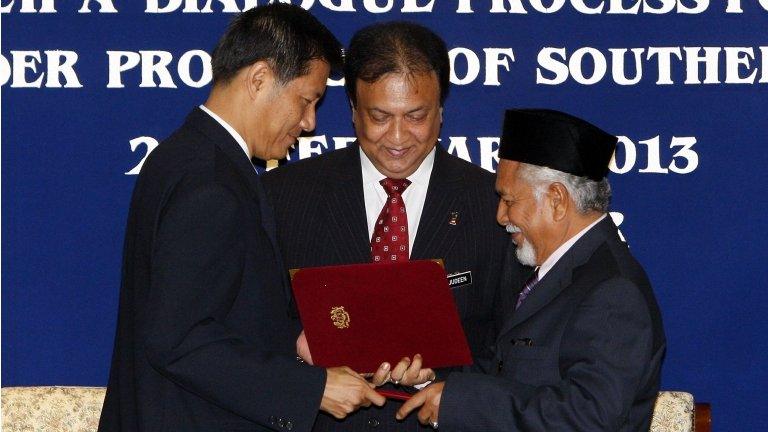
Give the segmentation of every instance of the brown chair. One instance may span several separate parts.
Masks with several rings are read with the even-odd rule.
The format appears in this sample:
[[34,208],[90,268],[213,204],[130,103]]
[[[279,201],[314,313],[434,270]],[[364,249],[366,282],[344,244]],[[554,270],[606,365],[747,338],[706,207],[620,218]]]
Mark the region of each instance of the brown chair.
[[689,393],[673,391],[660,391],[654,409],[650,432],[711,432],[711,408],[709,403],[694,403],[693,395]]
[[695,421],[694,419],[695,432],[711,432],[711,405],[708,403],[702,402],[695,404]]

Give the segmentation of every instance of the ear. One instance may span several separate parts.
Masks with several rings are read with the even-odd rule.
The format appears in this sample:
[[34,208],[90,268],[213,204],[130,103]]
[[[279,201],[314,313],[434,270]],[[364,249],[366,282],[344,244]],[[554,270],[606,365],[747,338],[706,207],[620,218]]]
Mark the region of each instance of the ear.
[[556,222],[563,220],[569,211],[570,204],[570,196],[566,187],[560,183],[556,182],[549,185],[547,193],[548,199],[548,205],[551,207],[553,220]]
[[439,109],[439,114],[440,122],[442,125],[443,119],[443,108],[442,105]]
[[257,98],[259,94],[269,87],[274,81],[274,74],[272,69],[266,61],[258,61],[247,67],[245,75],[245,83],[249,97],[253,100]]

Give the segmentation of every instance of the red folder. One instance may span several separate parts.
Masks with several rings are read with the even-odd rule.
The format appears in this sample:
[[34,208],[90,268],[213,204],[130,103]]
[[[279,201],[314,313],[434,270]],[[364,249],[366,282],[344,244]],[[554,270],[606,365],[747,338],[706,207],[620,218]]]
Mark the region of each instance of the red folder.
[[438,262],[426,260],[387,264],[366,264],[305,268],[294,272],[292,283],[298,309],[315,366],[325,367],[348,366],[360,373],[374,372],[382,362],[387,361],[394,367],[402,357],[411,357],[417,353],[422,355],[424,368],[433,368],[468,365],[473,362],[444,270]]

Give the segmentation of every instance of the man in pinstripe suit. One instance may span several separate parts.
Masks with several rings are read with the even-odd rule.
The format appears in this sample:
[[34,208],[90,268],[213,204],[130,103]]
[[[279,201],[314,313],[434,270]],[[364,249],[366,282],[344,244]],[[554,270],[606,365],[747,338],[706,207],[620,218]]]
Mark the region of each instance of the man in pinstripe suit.
[[[442,120],[442,112],[449,85],[449,61],[445,43],[429,29],[411,23],[391,22],[366,27],[355,34],[346,55],[345,75],[347,93],[351,103],[357,142],[347,148],[278,168],[262,176],[273,205],[278,225],[278,237],[288,268],[372,262],[371,240],[383,211],[381,207],[393,197],[382,187],[385,181],[405,182],[405,191],[400,195],[407,214],[407,243],[397,247],[407,248],[409,259],[442,258],[471,349],[475,358],[492,357],[490,349],[498,331],[502,309],[506,302],[497,288],[509,237],[494,219],[498,202],[492,174],[449,154],[437,144]],[[401,403],[390,401],[382,408],[369,408],[340,421],[321,413],[313,430],[326,431],[365,431],[369,430],[414,431],[422,428],[414,418],[399,423],[394,416]],[[392,381],[402,380],[400,367],[392,371]],[[507,275],[507,282],[518,276]]]

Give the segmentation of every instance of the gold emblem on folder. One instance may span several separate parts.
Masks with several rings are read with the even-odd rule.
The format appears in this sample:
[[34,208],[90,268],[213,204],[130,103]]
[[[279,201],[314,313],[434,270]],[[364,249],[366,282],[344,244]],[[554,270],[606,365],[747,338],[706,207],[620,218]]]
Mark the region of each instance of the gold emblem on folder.
[[331,319],[335,327],[339,329],[344,329],[349,327],[350,323],[350,316],[343,306],[336,306],[331,308],[330,315],[331,315]]

